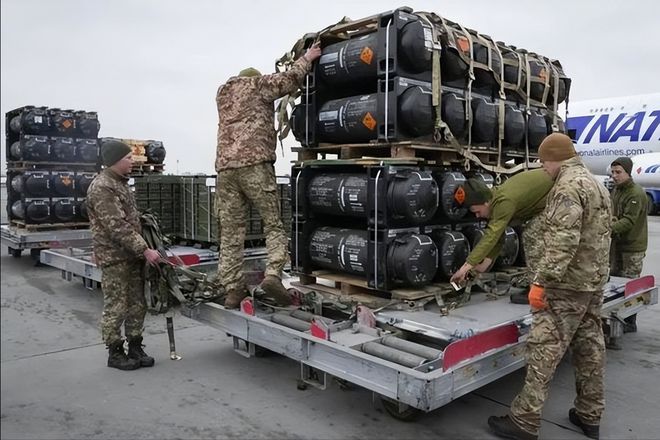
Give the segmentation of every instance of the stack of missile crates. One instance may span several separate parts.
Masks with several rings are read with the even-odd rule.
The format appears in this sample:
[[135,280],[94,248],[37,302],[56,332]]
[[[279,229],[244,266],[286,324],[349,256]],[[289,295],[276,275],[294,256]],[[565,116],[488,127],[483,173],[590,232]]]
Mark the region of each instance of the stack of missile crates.
[[[559,62],[503,43],[434,14],[403,8],[355,21],[339,24],[321,33],[322,55],[304,82],[300,103],[294,108],[289,125],[302,147],[297,149],[300,162],[292,168],[292,268],[301,275],[325,278],[330,271],[362,278],[370,289],[418,288],[448,281],[483,235],[485,225],[464,207],[466,178],[475,177],[492,187],[518,171],[539,166],[534,163],[541,140],[552,132],[565,130],[557,105],[567,99],[571,83]],[[524,265],[519,231],[507,227],[497,266]],[[328,159],[328,154],[337,155],[337,160]]]
[[64,110],[56,108],[25,106],[6,113],[6,135],[7,183],[8,200],[7,207],[9,222],[16,226],[28,229],[63,228],[84,227],[88,225],[85,201],[87,189],[99,167],[99,147],[97,138],[100,126],[96,112],[80,110]]

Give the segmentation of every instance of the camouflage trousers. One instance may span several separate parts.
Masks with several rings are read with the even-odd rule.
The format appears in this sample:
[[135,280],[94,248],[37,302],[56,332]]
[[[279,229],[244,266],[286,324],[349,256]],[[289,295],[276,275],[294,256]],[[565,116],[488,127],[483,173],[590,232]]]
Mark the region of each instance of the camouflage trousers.
[[102,279],[101,284],[104,297],[104,302],[101,326],[103,339],[107,346],[122,340],[121,333],[122,323],[124,327],[124,332],[127,339],[131,339],[142,335],[144,320],[146,313],[146,302],[144,294],[144,261],[140,260],[122,262],[102,268]]
[[543,219],[543,215],[538,215],[528,221],[523,225],[522,236],[522,245],[525,256],[526,270],[525,274],[518,279],[516,283],[518,287],[525,287],[530,285],[533,279],[535,269],[543,256],[545,247],[544,240]]
[[610,275],[628,278],[636,278],[640,276],[642,271],[643,263],[645,256],[645,252],[618,252],[613,250],[610,255]]
[[581,420],[589,424],[599,424],[604,408],[604,375],[605,349],[600,314],[603,298],[602,292],[580,292],[547,288],[545,292],[548,309],[534,312],[532,324],[526,347],[527,370],[524,387],[511,404],[511,417],[518,426],[530,433],[538,434],[542,408],[548,395],[549,384],[558,365],[568,348],[570,348],[571,358],[575,369],[576,397],[574,405]]
[[258,210],[262,220],[268,256],[265,274],[280,277],[288,258],[288,241],[282,224],[275,172],[272,163],[262,163],[257,165],[221,171],[217,177],[215,206],[221,229],[220,238],[219,280],[225,287],[227,291],[246,288],[243,272],[243,262],[247,215],[250,202]]

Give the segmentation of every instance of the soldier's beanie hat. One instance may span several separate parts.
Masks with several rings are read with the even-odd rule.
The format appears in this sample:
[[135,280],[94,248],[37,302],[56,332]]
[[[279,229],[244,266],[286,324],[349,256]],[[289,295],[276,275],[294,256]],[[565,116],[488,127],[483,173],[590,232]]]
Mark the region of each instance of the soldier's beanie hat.
[[109,167],[115,164],[125,156],[132,151],[130,147],[124,143],[120,141],[116,140],[108,140],[103,143],[101,147],[101,154],[102,162],[104,166]]
[[260,71],[252,67],[247,68],[240,71],[238,76],[243,77],[257,77],[262,75]]
[[576,152],[572,141],[570,137],[562,133],[553,133],[543,139],[538,151],[539,159],[542,161],[563,161],[576,156]]
[[611,163],[611,166],[618,165],[622,167],[626,172],[629,176],[631,175],[633,164],[632,160],[628,157],[619,157]]
[[463,204],[464,207],[469,207],[473,205],[478,205],[483,204],[491,200],[492,196],[492,190],[484,183],[482,179],[476,178],[469,178],[464,186],[465,194],[465,198]]

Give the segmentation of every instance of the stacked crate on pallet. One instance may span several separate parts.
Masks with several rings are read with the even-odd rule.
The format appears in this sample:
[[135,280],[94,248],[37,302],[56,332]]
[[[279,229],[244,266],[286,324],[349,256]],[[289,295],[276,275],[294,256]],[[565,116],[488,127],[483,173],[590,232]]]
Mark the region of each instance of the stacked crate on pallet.
[[492,171],[505,174],[530,166],[541,140],[552,131],[564,131],[564,125],[557,112],[558,104],[567,99],[570,83],[558,61],[504,44],[431,13],[414,12],[407,7],[368,18],[335,26],[320,33],[323,52],[311,75],[305,83],[300,104],[294,109],[290,123],[293,132],[302,147],[297,149],[300,160],[317,159],[318,155],[337,154],[341,158],[353,158],[362,156],[421,157],[435,163],[472,161]]
[[7,185],[8,199],[7,208],[9,221],[16,226],[31,229],[47,229],[80,227],[88,225],[88,220],[84,201],[89,183],[99,168],[99,149],[97,136],[100,126],[96,112],[68,110],[56,108],[25,106],[6,113],[6,131]]
[[128,145],[131,149],[134,163],[131,175],[137,176],[147,174],[163,174],[165,166],[164,162],[166,155],[166,150],[162,141],[150,140],[143,140],[123,138],[105,137],[100,141],[115,140],[120,141]]
[[[566,128],[557,111],[559,102],[567,101],[570,83],[558,61],[509,46],[433,14],[402,8],[357,21],[340,24],[320,32],[322,55],[304,82],[300,103],[294,107],[289,124],[301,147],[295,148],[299,161],[292,169],[293,210],[292,265],[304,281],[314,282],[314,276],[339,281],[343,290],[346,283],[395,292],[403,285],[416,286],[441,283],[445,286],[483,234],[485,225],[463,206],[466,178],[480,177],[491,187],[515,173],[540,166],[536,161],[538,147],[546,135]],[[383,224],[382,210],[396,197],[396,190],[378,188],[376,174],[384,185],[389,185],[387,177],[406,160],[418,176],[424,175],[437,186],[438,204],[429,218],[409,224]],[[419,244],[427,238],[435,245],[436,266],[413,263],[414,258],[391,259],[401,251],[424,253],[413,246],[396,247],[405,233],[414,234]],[[496,263],[499,269],[522,263],[519,234],[509,227],[504,235],[501,254]],[[405,181],[405,172],[391,182]],[[406,196],[413,197],[413,189]]]

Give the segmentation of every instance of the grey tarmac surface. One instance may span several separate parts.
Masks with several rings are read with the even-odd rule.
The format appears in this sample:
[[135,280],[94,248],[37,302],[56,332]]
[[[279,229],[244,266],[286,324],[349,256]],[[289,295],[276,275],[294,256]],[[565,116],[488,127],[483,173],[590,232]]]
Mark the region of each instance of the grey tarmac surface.
[[[183,360],[170,361],[164,317],[149,315],[145,333],[146,351],[156,358],[156,367],[127,372],[106,368],[107,353],[100,339],[99,325],[102,303],[100,291],[87,291],[79,281],[63,281],[58,270],[35,266],[27,253],[20,259],[11,258],[3,247],[1,259],[1,391],[0,432],[2,439],[172,439],[176,438],[337,439],[493,439],[486,422],[489,415],[503,415],[523,382],[522,369],[407,424],[391,418],[368,390],[342,390],[335,382],[325,392],[311,388],[301,392],[295,387],[300,367],[293,361],[277,356],[247,359],[233,352],[231,340],[223,333],[179,315],[175,317],[177,349]],[[660,439],[660,307],[655,306],[638,316],[639,332],[623,336],[623,351],[608,351],[606,375],[607,406],[601,428],[601,439]],[[568,421],[567,412],[575,395],[571,363],[564,359],[552,383],[550,397],[544,410],[541,439],[579,439],[586,438]],[[650,242],[644,272],[660,278],[660,217],[651,217],[649,226]]]

